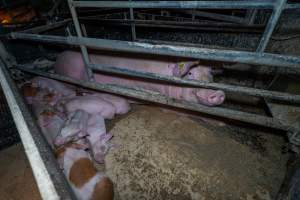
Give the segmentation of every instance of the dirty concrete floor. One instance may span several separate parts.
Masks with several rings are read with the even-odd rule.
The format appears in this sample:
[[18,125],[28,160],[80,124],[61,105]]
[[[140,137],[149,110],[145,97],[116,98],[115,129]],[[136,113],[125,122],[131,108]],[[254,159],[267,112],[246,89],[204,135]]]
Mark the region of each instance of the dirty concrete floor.
[[0,199],[7,200],[42,200],[40,195],[30,167],[30,165],[24,152],[23,146],[19,143],[1,151],[0,152]]

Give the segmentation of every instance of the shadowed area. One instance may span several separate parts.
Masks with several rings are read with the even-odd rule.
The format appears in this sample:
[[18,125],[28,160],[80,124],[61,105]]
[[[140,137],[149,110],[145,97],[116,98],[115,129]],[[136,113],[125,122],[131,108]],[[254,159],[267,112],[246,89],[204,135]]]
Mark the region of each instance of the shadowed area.
[[28,161],[24,152],[23,146],[21,144],[17,144],[10,147],[4,150],[0,151],[0,195],[0,199],[7,200],[40,200],[42,199],[40,195],[35,181]]

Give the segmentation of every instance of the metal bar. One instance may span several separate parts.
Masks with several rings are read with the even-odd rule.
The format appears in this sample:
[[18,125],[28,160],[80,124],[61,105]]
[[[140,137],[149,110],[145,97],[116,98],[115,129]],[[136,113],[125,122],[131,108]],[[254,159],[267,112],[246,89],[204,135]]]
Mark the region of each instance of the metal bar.
[[209,27],[213,27],[217,26],[218,27],[222,26],[222,28],[224,27],[235,28],[239,28],[260,29],[264,28],[264,25],[245,25],[229,23],[224,23],[208,21],[203,22],[203,21],[199,22],[195,21],[194,22],[188,21],[174,21],[154,20],[142,20],[116,19],[101,19],[100,20],[98,16],[94,17],[79,17],[79,20],[95,20],[100,22],[113,23],[118,22],[132,24],[130,23],[141,24],[146,24],[165,25],[174,25],[186,27],[187,26],[204,27],[202,26]]
[[[72,17],[75,28],[78,38],[82,38],[82,35],[81,31],[80,26],[77,15],[75,8],[72,3],[73,3],[73,0],[68,0],[68,3],[69,7]],[[83,60],[85,64],[86,69],[87,68],[86,73],[87,71],[87,76],[89,80],[93,80],[93,75],[91,69],[90,69],[87,67],[89,63],[90,63],[88,52],[86,46],[83,44],[81,44],[80,47],[82,54]]]
[[286,4],[285,9],[300,9],[300,3],[288,3],[290,4]]
[[244,22],[245,23],[249,25],[253,25],[257,14],[257,9],[253,9],[255,10],[247,10],[247,11]]
[[26,154],[30,164],[42,198],[46,200],[67,199],[74,199],[74,195],[70,193],[71,189],[70,189],[64,176],[61,171],[57,165],[56,160],[54,156],[50,147],[45,140],[40,131],[34,122],[35,121],[32,117],[23,100],[18,91],[17,87],[12,80],[8,71],[0,60],[0,82],[1,86],[6,98],[12,115],[20,136]]
[[95,64],[91,64],[88,66],[92,69],[103,72],[107,72],[122,75],[126,75],[132,77],[138,77],[147,79],[163,81],[171,83],[175,83],[179,85],[183,85],[196,87],[200,87],[212,89],[218,89],[230,92],[235,92],[241,94],[267,98],[296,103],[300,103],[300,95],[295,95],[287,93],[279,92],[275,91],[271,91],[260,89],[245,87],[234,85],[228,85],[220,83],[207,82],[203,81],[183,79],[171,76],[163,75],[152,73],[132,70],[124,68],[119,68],[111,66],[106,66]]
[[137,39],[137,42],[147,43],[159,45],[165,45],[182,46],[188,47],[205,48],[213,49],[234,50],[242,51],[249,50],[249,51],[252,49],[238,48],[234,48],[219,46],[208,45],[200,44],[191,43],[183,42],[179,42],[169,41],[159,40],[141,39]]
[[75,7],[94,7],[105,8],[103,7],[112,8],[165,8],[174,9],[172,8],[181,9],[238,9],[272,9],[274,4],[274,0],[263,0],[265,1],[257,0],[244,0],[228,1],[222,0],[224,1],[130,1],[74,1],[73,3]]
[[52,16],[56,13],[55,12],[57,13],[57,8],[60,6],[63,1],[64,0],[56,0],[58,1],[54,1],[53,4],[54,4],[50,11],[48,12],[48,16],[50,17],[54,17]]
[[[174,29],[195,30],[211,31],[226,32],[232,32],[236,33],[236,32],[257,33],[263,33],[262,26],[257,26],[249,27],[249,28],[245,26],[233,26],[237,28],[233,28],[221,27],[215,26],[211,26],[214,24],[210,24],[208,27],[198,26],[188,26],[183,23],[179,23],[179,25],[167,25],[168,23],[164,23],[160,24],[157,22],[151,23],[154,21],[147,20],[138,20],[130,21],[132,20],[112,19],[103,19],[83,18],[79,18],[80,21],[88,22],[90,21],[97,22],[101,23],[101,25],[105,24],[110,25],[114,25],[131,26],[134,22],[135,26],[142,27],[169,28]],[[142,24],[142,21],[146,22]],[[175,23],[169,23],[171,24],[177,24]]]
[[281,14],[283,10],[287,0],[277,0],[277,3],[274,9],[266,27],[266,28],[265,32],[264,32],[259,44],[257,48],[256,52],[260,52],[260,53],[264,51],[267,46],[268,43],[275,28],[278,20],[279,19]]
[[213,13],[202,11],[183,10],[178,10],[177,12],[179,12],[196,16],[200,17],[211,18],[209,19],[219,20],[227,22],[238,23],[238,24],[242,24],[244,23],[244,19],[240,17],[231,16],[222,14]]
[[[135,41],[136,39],[136,30],[135,23],[132,23],[131,26],[132,40]],[[130,8],[130,18],[133,22],[134,20],[134,15],[133,8]]]
[[40,33],[50,30],[57,28],[58,28],[65,25],[66,24],[71,21],[71,19],[67,19],[59,22],[56,22],[51,24],[47,24],[45,25],[32,28],[22,31],[20,32],[27,33]]
[[84,24],[79,24],[81,25],[82,33],[84,37],[88,37],[86,29]]
[[22,67],[17,68],[21,70],[33,74],[50,78],[74,84],[78,86],[101,91],[112,93],[123,96],[136,98],[142,100],[163,104],[179,108],[196,111],[208,114],[232,119],[245,122],[278,129],[283,130],[289,130],[290,126],[284,122],[276,119],[255,114],[252,114],[219,107],[210,107],[195,103],[179,100],[174,99],[163,95],[157,92],[135,88],[131,88],[109,84],[101,84],[94,82],[90,82],[82,80],[74,79],[69,77],[63,76],[56,74],[44,72],[36,70],[29,69]]
[[122,51],[142,53],[148,54],[165,55],[181,57],[200,59],[209,60],[231,62],[237,62],[256,65],[263,65],[275,67],[282,67],[294,69],[299,69],[300,63],[300,57],[280,55],[276,54],[264,53],[257,54],[259,53],[241,51],[227,50],[222,50],[202,48],[190,47],[179,46],[163,45],[154,45],[147,43],[132,42],[89,38],[67,37],[57,36],[41,35],[22,33],[10,33],[11,39],[22,39],[34,41],[53,43],[58,44],[81,45],[85,45],[91,48],[97,49],[101,49],[113,51]]

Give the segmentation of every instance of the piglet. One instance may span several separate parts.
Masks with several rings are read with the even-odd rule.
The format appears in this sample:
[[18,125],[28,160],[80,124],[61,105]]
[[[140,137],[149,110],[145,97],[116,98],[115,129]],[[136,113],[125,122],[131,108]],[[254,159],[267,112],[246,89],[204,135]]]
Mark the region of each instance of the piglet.
[[130,109],[130,105],[128,101],[124,98],[109,94],[103,93],[94,93],[94,95],[99,97],[104,100],[112,104],[115,108],[115,113],[118,114],[126,114]]
[[87,135],[88,133],[87,140],[89,141],[91,148],[93,156],[96,162],[100,163],[104,163],[104,157],[112,145],[108,141],[112,138],[112,134],[106,132],[105,122],[103,117],[99,114],[92,114],[88,121]]
[[57,160],[63,170],[64,173],[75,194],[79,200],[112,200],[114,196],[113,185],[112,181],[103,173],[98,172],[88,154],[79,144],[70,143],[63,146],[56,151]]
[[75,97],[70,100],[64,105],[67,112],[67,113],[71,113],[79,109],[80,109],[90,114],[100,114],[106,119],[112,119],[116,113],[116,109],[112,103],[108,102],[97,96],[91,95],[87,95],[83,96],[79,96]]
[[55,80],[42,77],[36,77],[31,80],[33,86],[41,88],[50,90],[52,92],[60,95],[65,96],[71,97],[76,95],[75,91],[73,90],[69,87],[63,83]]
[[41,89],[36,87],[33,87],[31,83],[28,83],[23,85],[22,90],[25,98],[31,107],[34,113],[37,118],[37,122],[41,130],[49,145],[53,148],[54,148],[55,139],[60,131],[66,119],[65,115],[62,113],[58,111],[52,106],[51,107],[51,102],[53,102],[53,99],[47,97],[51,96],[49,91],[45,89]]
[[86,136],[87,134],[87,123],[89,118],[89,114],[86,112],[82,110],[77,110],[69,114],[67,121],[66,121],[55,139],[55,145],[58,146],[62,145],[71,141],[75,141],[80,139]]
[[57,104],[58,100],[59,102],[62,96],[57,93],[55,93],[51,91],[46,88],[40,88],[35,85],[36,84],[28,83],[27,83],[22,86],[22,88],[23,94],[28,104],[31,105],[36,103],[43,104],[48,104],[49,106],[53,106]]
[[58,134],[61,130],[66,119],[64,118],[58,113],[52,110],[48,110],[46,109],[37,116],[38,120],[38,125],[40,126],[41,130],[47,141],[50,146],[54,149],[56,147],[54,146],[56,138]]
[[99,97],[107,102],[111,103],[114,106],[116,115],[117,114],[126,114],[130,109],[130,104],[128,100],[122,97],[106,93],[97,92],[89,90],[83,89],[79,89],[81,90],[77,90],[77,96],[81,96],[90,95],[94,96]]

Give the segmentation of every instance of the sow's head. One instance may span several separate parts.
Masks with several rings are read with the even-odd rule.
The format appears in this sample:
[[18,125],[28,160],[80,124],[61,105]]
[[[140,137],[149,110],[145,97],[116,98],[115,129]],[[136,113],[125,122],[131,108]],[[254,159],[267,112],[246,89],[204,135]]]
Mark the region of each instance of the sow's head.
[[[199,65],[199,61],[192,61],[190,62],[183,62],[177,63],[172,66],[173,74],[174,76],[179,77],[185,79],[197,80],[201,81],[212,82],[213,80],[212,70],[211,67],[203,66]],[[183,99],[190,101],[197,102],[206,105],[210,106],[214,106],[219,105],[223,103],[225,99],[225,94],[224,92],[220,90],[216,90],[200,88],[186,88],[184,92],[183,93]]]

